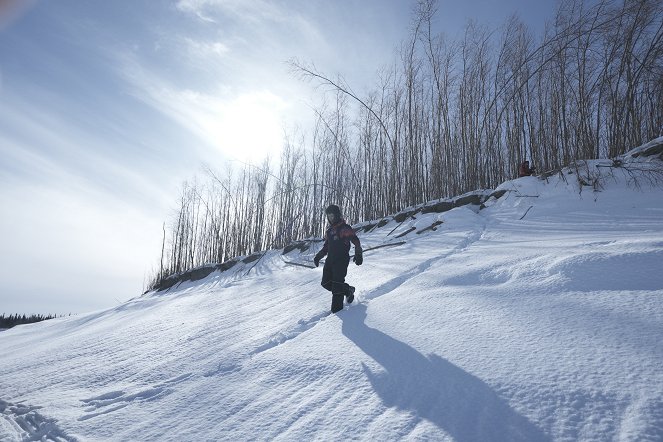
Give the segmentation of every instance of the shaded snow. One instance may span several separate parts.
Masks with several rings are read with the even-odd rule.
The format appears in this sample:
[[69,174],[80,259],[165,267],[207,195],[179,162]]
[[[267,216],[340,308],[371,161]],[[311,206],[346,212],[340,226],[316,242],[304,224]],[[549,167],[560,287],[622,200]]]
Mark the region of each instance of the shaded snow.
[[[256,265],[240,263],[230,270],[138,298],[109,310],[19,327],[0,333],[0,440],[336,440],[343,439],[376,440],[536,441],[560,440],[663,440],[663,271],[663,189],[627,186],[630,177],[612,169],[600,192],[580,185],[564,172],[545,181],[530,177],[506,182],[499,189],[508,191],[502,198],[489,200],[483,210],[466,206],[442,213],[418,214],[399,225],[395,221],[360,236],[365,248],[405,240],[404,244],[366,252],[364,266],[350,266],[348,281],[357,287],[357,302],[336,315],[329,315],[330,295],[319,286],[322,270],[289,265],[284,261],[309,263],[317,250],[267,253]],[[434,230],[415,233],[441,221]]]

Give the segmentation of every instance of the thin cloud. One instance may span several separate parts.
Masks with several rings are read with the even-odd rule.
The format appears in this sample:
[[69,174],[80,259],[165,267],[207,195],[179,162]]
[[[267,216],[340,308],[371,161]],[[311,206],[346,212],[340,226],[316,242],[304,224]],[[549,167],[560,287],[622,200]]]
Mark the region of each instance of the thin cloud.
[[265,88],[248,91],[239,91],[221,87],[208,92],[189,89],[178,89],[163,79],[156,73],[144,67],[136,60],[126,60],[122,73],[127,82],[132,85],[132,94],[158,111],[166,115],[196,136],[206,145],[221,151],[231,158],[255,159],[280,149],[282,134],[282,121],[289,106],[286,100]]
[[177,3],[176,7],[181,11],[195,15],[199,19],[204,22],[211,23],[217,23],[214,19],[206,14],[204,10],[206,1],[196,0],[181,0]]
[[286,21],[290,15],[285,9],[279,7],[273,3],[260,0],[247,1],[243,0],[180,0],[177,4],[177,8],[181,11],[194,14],[199,18],[204,21],[215,23],[219,21],[219,16],[224,16],[241,20],[246,23],[255,24],[266,21]]
[[159,64],[140,56],[137,51],[126,51],[117,54],[116,66],[131,95],[171,119],[194,135],[205,145],[221,151],[231,157],[244,157],[249,150],[277,154],[281,147],[287,111],[295,112],[290,116],[301,116],[303,97],[309,94],[309,87],[291,75],[284,62],[302,52],[313,53],[327,47],[317,26],[291,6],[287,9],[271,2],[222,1],[218,0],[180,0],[175,9],[205,22],[214,22],[222,26],[198,28],[195,33],[183,30],[178,34],[163,36],[170,44],[158,47],[160,51],[167,51],[170,59],[187,59],[186,67],[176,66],[177,76],[170,68],[166,73]]
[[300,12],[300,7],[293,3],[287,7],[283,7],[272,2],[261,0],[180,0],[177,4],[177,9],[187,14],[191,14],[205,22],[219,24],[234,30],[236,36],[242,35],[248,40],[261,42],[270,45],[277,42],[279,46],[289,46],[293,49],[314,48],[318,51],[323,50],[319,45],[324,43],[319,27],[311,18]]
[[0,176],[9,181],[39,183],[67,189],[71,192],[91,194],[103,201],[113,198],[143,203],[147,201],[166,204],[168,193],[141,170],[137,151],[128,151],[133,157],[133,162],[126,162],[128,155],[111,157],[118,147],[114,139],[106,140],[94,133],[88,133],[76,126],[75,122],[64,118],[58,110],[63,107],[51,102],[52,108],[12,97],[11,101],[0,107],[0,130],[0,154],[5,160],[0,167]]
[[215,57],[221,59],[225,57],[230,52],[230,48],[226,43],[219,41],[210,41],[194,40],[193,38],[185,37],[184,41],[191,56],[196,58],[208,60]]
[[77,312],[98,308],[116,297],[122,299],[139,294],[146,268],[153,262],[160,243],[160,230],[165,210],[172,202],[172,195],[147,175],[145,169],[136,170],[131,163],[123,164],[101,152],[98,138],[72,127],[70,123],[58,116],[57,105],[49,108],[15,99],[0,106],[0,132],[0,156],[4,159],[0,164],[0,206],[8,208],[0,219],[0,230],[11,233],[0,242],[0,255],[13,257],[0,268],[0,275],[11,298],[0,302],[7,308],[16,304],[16,311],[23,311],[30,302],[38,311],[48,305],[59,305],[58,313]]
[[[56,313],[78,312],[105,305],[114,297],[126,298],[139,295],[145,267],[155,260],[155,251],[159,246],[161,221],[118,199],[99,199],[94,195],[73,191],[65,186],[57,187],[24,183],[20,186],[4,187],[0,192],[0,204],[13,209],[0,217],[0,230],[13,232],[4,238],[0,246],[3,256],[12,256],[0,269],[6,292],[16,296],[23,292],[28,293],[40,310],[55,303],[65,309]],[[7,299],[2,302],[6,309],[13,303],[19,304],[25,300]]]

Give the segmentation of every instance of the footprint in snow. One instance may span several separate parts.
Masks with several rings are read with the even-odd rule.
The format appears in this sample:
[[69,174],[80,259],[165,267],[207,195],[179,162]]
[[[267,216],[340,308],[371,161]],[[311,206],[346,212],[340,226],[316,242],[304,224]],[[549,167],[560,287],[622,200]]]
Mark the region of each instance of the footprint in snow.
[[172,387],[192,377],[192,374],[188,373],[168,380],[150,387],[131,392],[120,390],[107,392],[101,395],[81,400],[85,407],[86,414],[80,417],[78,421],[83,421],[119,410],[133,403],[149,402],[161,398],[170,394],[176,390]]

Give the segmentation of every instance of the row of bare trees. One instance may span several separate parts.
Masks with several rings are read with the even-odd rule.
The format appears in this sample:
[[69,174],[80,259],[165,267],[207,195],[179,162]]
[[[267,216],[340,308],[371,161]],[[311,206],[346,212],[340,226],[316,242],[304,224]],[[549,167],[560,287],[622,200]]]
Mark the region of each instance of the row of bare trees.
[[576,159],[613,157],[660,134],[663,129],[663,6],[662,0],[601,0],[590,7],[580,0],[562,1],[553,21],[538,36],[515,16],[499,32],[471,22],[458,41],[433,31],[437,8],[436,0],[420,0],[413,14],[411,33],[392,65],[378,72],[375,89],[358,94],[341,78],[331,78],[310,65],[294,60],[290,63],[296,75],[333,91],[316,110],[317,123],[312,133],[288,135],[277,167],[273,171],[268,160],[259,166],[247,165],[239,170],[228,169],[222,176],[210,170],[206,182],[184,185],[177,217],[164,238],[162,261],[155,280],[208,262],[221,262],[232,257],[287,244],[294,239],[320,235],[324,225],[323,208],[330,203],[340,204],[351,222],[378,218],[428,200],[460,194],[478,188],[491,188],[515,176],[520,162],[528,158],[542,171],[564,166]]

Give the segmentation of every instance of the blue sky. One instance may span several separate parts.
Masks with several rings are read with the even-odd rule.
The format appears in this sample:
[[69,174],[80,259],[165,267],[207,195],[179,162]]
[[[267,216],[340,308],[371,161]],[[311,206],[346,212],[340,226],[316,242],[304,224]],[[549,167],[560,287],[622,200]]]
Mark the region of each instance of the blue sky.
[[[394,51],[407,34],[414,2],[389,0],[294,0],[290,1],[240,0],[106,0],[10,1],[0,1],[0,215],[0,313],[73,313],[109,307],[140,294],[145,277],[157,263],[161,241],[161,226],[173,213],[181,183],[197,174],[205,163],[219,169],[231,159],[258,161],[267,154],[277,158],[284,128],[307,128],[313,117],[309,107],[321,99],[321,91],[294,78],[284,62],[295,57],[331,75],[343,75],[357,92],[371,87],[376,70],[394,60]],[[497,26],[515,11],[529,24],[540,29],[555,9],[555,1],[440,0],[437,26],[451,37],[459,34],[468,18]]]

